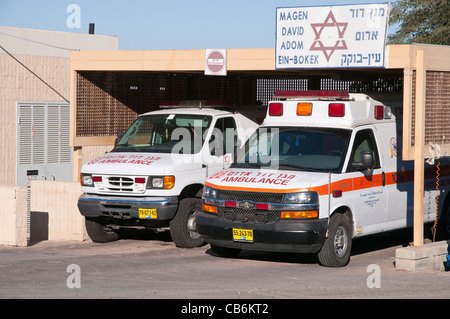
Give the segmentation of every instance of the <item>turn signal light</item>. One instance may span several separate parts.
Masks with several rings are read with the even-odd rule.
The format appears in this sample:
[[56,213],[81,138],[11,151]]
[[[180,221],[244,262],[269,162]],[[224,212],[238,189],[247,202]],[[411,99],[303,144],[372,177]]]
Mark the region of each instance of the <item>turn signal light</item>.
[[217,213],[217,208],[218,207],[209,205],[203,204],[202,205],[202,210],[206,212],[213,213]]
[[175,181],[175,177],[173,176],[164,176],[164,189],[172,189],[174,186]]
[[282,211],[281,214],[281,218],[301,219],[304,218],[317,218],[318,216],[318,211]]

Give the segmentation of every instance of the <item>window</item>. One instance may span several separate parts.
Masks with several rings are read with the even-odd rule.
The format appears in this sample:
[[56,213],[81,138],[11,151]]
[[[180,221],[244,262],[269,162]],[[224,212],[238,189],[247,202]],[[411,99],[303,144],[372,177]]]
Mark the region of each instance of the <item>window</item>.
[[164,153],[179,152],[185,154],[193,154],[199,152],[203,145],[204,132],[208,129],[212,119],[211,116],[201,115],[179,114],[158,114],[154,115],[147,115],[139,117],[135,120],[111,152],[149,152]]
[[344,129],[322,128],[294,127],[260,127],[247,141],[237,157],[237,161],[233,165],[233,167],[246,167],[275,168],[283,170],[291,170],[321,172],[328,172],[341,173],[348,147],[351,131]]
[[220,156],[228,153],[232,153],[234,146],[237,142],[236,124],[233,117],[226,117],[220,118],[217,121],[211,136],[209,144],[210,150],[211,155]]
[[353,163],[360,163],[360,151],[372,151],[373,157],[374,169],[380,168],[380,164],[379,155],[374,136],[372,129],[366,129],[358,132],[356,134],[353,145],[350,160],[347,168],[347,172],[351,172],[356,171],[353,166]]

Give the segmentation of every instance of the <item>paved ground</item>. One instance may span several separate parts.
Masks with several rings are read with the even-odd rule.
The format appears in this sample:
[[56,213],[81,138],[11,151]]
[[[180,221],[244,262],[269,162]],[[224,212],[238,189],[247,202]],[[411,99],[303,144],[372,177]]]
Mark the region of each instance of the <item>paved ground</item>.
[[437,271],[417,272],[400,271],[395,269],[395,249],[407,245],[411,234],[404,232],[398,232],[387,236],[374,236],[361,239],[355,242],[350,264],[344,268],[326,268],[318,265],[315,255],[278,254],[274,253],[246,252],[236,259],[215,258],[208,246],[192,249],[176,248],[166,233],[133,237],[106,244],[99,244],[90,242],[44,241],[25,248],[0,246],[0,298],[47,298],[66,299],[89,298],[182,299],[186,306],[187,300],[200,299],[268,299],[341,298],[407,298],[446,299],[450,297],[450,273]]

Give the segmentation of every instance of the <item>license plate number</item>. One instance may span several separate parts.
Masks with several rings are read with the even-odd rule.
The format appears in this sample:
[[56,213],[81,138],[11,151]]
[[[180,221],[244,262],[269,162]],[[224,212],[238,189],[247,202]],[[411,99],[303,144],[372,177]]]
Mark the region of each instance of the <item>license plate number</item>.
[[245,229],[237,229],[233,228],[233,239],[234,241],[247,242],[253,242],[253,230]]
[[139,208],[138,213],[139,211],[139,218],[148,219],[156,219],[157,217],[157,210],[155,209],[147,209]]

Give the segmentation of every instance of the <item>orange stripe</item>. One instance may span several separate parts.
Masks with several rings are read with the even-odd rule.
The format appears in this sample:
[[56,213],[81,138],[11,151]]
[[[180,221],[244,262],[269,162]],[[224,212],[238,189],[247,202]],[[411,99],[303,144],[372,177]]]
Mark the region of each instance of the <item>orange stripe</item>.
[[[378,174],[376,175],[372,175],[369,179],[365,177],[358,177],[345,179],[334,182],[331,185],[331,190],[339,189],[344,192],[357,190],[375,187],[382,186],[382,174]],[[256,188],[244,186],[246,187],[228,186],[216,185],[206,181],[204,185],[224,190],[243,191],[257,192],[278,193],[288,193],[306,191],[316,191],[320,195],[328,195],[328,184],[317,186],[311,187],[310,189],[306,188],[280,189]],[[389,184],[394,184],[392,181],[392,175]],[[395,173],[388,173],[391,175]]]
[[[336,190],[341,190],[344,192],[359,190],[382,186],[382,174],[377,174],[366,177],[364,176],[344,179],[331,183],[331,191]],[[258,192],[275,193],[286,193],[306,191],[316,191],[320,195],[328,195],[328,184],[308,188],[278,189],[254,188],[250,187],[222,186],[215,185],[209,182],[205,182],[205,185],[219,189],[226,190]],[[390,185],[414,181],[414,171],[412,170],[402,172],[393,172],[385,173],[385,186]],[[426,178],[430,178],[435,173],[436,167],[426,168]],[[450,173],[450,166],[441,167],[441,176],[444,177]]]

